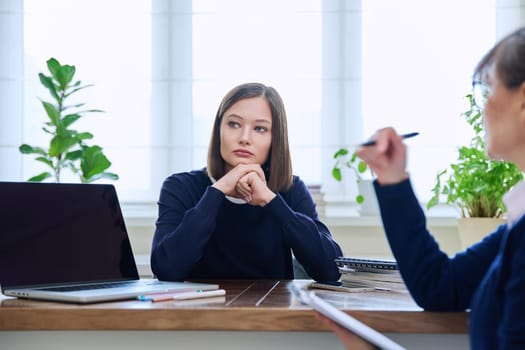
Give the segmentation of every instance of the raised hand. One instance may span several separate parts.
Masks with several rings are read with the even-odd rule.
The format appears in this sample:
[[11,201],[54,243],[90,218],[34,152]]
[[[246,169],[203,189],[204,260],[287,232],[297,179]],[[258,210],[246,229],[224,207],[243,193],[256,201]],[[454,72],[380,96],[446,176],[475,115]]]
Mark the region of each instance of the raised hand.
[[384,185],[398,183],[408,178],[408,174],[406,170],[406,147],[403,141],[403,137],[397,134],[395,130],[389,127],[377,131],[373,138],[375,141],[375,145],[369,146],[362,146],[357,151],[357,155],[366,162],[376,175],[379,183]]

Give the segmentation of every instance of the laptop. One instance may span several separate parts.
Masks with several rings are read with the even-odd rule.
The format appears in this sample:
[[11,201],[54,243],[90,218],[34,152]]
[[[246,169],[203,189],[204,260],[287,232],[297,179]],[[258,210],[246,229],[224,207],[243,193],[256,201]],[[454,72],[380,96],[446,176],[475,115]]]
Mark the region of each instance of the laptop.
[[87,303],[131,299],[143,294],[180,292],[219,289],[218,284],[189,282],[170,282],[153,279],[140,279],[126,227],[115,188],[110,184],[79,184],[12,182],[0,182],[0,287],[4,296],[76,303]]

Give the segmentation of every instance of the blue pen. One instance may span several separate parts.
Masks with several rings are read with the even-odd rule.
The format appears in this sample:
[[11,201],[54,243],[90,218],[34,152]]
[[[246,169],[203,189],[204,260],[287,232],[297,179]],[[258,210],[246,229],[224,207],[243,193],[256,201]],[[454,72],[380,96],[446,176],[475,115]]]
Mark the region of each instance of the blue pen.
[[[163,301],[172,300],[174,296],[178,293],[184,292],[186,291],[181,291],[179,292],[167,293],[159,294],[143,295],[137,296],[137,300],[142,301],[153,301],[151,302]],[[199,289],[191,292],[198,293],[202,292],[203,291]]]

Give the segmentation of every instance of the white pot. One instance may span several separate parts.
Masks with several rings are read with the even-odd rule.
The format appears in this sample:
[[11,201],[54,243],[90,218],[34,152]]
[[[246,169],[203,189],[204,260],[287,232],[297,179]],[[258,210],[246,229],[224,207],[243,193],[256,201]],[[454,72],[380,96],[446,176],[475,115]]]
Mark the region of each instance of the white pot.
[[378,216],[380,212],[377,200],[375,191],[373,187],[373,180],[360,180],[358,183],[358,188],[359,192],[364,198],[363,204],[360,204],[359,210],[360,216]]
[[501,218],[459,218],[458,221],[458,231],[461,251],[467,248],[473,244],[480,241],[487,235],[492,232],[500,225],[506,222],[506,220]]

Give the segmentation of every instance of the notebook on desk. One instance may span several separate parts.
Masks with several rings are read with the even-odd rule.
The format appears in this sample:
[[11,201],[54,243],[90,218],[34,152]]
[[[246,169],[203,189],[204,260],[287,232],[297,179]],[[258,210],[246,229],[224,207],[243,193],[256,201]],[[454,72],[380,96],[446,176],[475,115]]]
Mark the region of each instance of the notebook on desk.
[[140,279],[116,191],[113,185],[103,184],[73,184],[10,182],[0,182],[0,279],[0,287],[4,295],[25,298],[81,303],[87,303],[135,298],[139,295],[153,293],[219,289],[217,284],[185,282],[169,282]]

